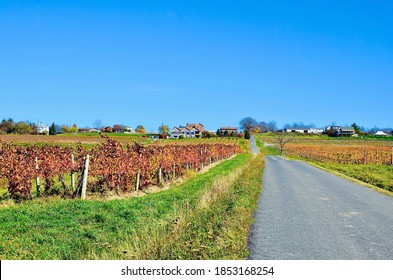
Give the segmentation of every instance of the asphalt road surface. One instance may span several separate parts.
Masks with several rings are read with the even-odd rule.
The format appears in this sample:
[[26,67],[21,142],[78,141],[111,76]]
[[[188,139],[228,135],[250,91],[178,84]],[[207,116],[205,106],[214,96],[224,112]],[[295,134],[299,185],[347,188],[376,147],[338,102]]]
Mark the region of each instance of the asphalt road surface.
[[259,153],[259,149],[256,145],[256,141],[254,135],[251,135],[250,141],[250,145],[251,153],[253,154],[257,154]]
[[249,241],[250,259],[264,260],[342,260],[346,259],[355,260],[393,260],[393,198],[333,175],[300,161],[290,161],[281,157],[267,156],[263,180],[263,190],[259,203],[259,208],[254,216],[256,220],[251,229]]

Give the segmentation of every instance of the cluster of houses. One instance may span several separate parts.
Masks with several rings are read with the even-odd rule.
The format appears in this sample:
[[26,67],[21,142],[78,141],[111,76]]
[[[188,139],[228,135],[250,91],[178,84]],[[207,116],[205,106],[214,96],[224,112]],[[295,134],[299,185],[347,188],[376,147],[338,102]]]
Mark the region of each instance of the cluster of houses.
[[322,134],[324,133],[333,136],[341,137],[342,136],[351,136],[355,135],[355,129],[352,127],[337,126],[333,126],[329,125],[325,129],[319,128],[302,127],[290,128],[286,128],[282,130],[285,132],[290,133],[311,134]]
[[[188,123],[184,126],[175,126],[169,134],[168,137],[177,139],[186,138],[202,138],[205,133],[212,135],[227,136],[235,136],[239,135],[238,127],[224,126],[220,127],[217,131],[207,131],[202,123]],[[289,127],[279,131],[290,133],[309,134],[327,134],[334,137],[350,137],[357,136],[355,129],[353,127],[330,125],[324,129],[320,128],[302,127]],[[133,128],[127,126],[116,125],[112,126],[104,127],[101,130],[89,128],[82,128],[78,129],[78,133],[99,132],[111,132],[134,133]],[[38,134],[47,134],[50,127],[41,122],[37,124],[36,129]],[[374,136],[388,136],[390,135],[382,131],[377,131]]]
[[[178,138],[176,139],[185,138],[202,138],[204,133],[208,133],[211,135],[217,135],[217,133],[223,136],[238,136],[239,132],[237,127],[225,126],[220,127],[217,131],[206,131],[204,125],[200,123],[188,123],[184,126],[175,126],[169,134],[169,138]],[[105,132],[110,133],[114,132],[123,133],[133,133],[135,132],[132,127],[116,125],[104,127],[100,130],[93,128],[79,128],[78,131],[80,133]],[[49,134],[49,126],[45,125],[44,123],[40,122],[37,126],[37,134]],[[58,132],[61,133],[61,131]]]
[[110,126],[102,127],[101,130],[94,129],[90,129],[89,133],[90,132],[100,132],[115,133],[133,133],[135,132],[132,127],[115,124],[117,125],[112,126],[114,127]]
[[[309,128],[307,127],[303,128],[299,127],[295,128],[286,128],[282,130],[282,131],[290,133],[311,134],[326,134],[333,137],[353,137],[358,136],[356,132],[354,127],[342,126],[328,125],[330,126],[325,127],[325,129],[319,128]],[[383,131],[378,131],[375,133],[371,135],[376,136],[389,136],[389,134],[388,134]]]
[[[95,128],[78,128],[77,131],[79,133],[85,133],[104,132],[113,133],[111,132],[118,133],[133,133],[135,132],[132,127],[119,125],[115,125],[113,126],[114,127],[110,126],[103,127],[99,130]],[[39,122],[36,127],[36,133],[39,134],[48,134],[49,132],[49,126],[41,122]],[[57,129],[56,133],[62,133],[61,127],[57,125]]]
[[202,138],[204,133],[208,133],[212,135],[217,135],[217,133],[219,133],[224,136],[234,136],[238,135],[238,128],[236,127],[224,126],[220,127],[217,131],[206,131],[203,124],[200,123],[194,124],[187,123],[185,126],[175,126],[170,133],[169,137],[172,138],[178,139],[183,138]]
[[325,129],[319,128],[300,127],[292,128],[286,128],[281,131],[283,131],[289,133],[312,134],[328,134],[328,135],[337,137],[354,136],[356,133],[354,127],[336,126],[328,125]]

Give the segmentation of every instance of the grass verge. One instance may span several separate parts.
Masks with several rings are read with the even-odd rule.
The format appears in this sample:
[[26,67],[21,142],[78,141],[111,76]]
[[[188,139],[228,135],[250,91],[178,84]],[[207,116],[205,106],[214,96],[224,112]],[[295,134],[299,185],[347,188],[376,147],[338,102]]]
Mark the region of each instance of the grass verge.
[[[248,231],[251,218],[261,187],[262,157],[257,157],[250,165],[251,155],[242,154],[213,168],[206,173],[192,178],[180,186],[162,192],[134,198],[106,201],[91,201],[52,199],[26,202],[21,205],[16,205],[0,209],[0,259],[164,259],[234,259],[246,257]],[[222,187],[224,191],[218,191]]]
[[393,197],[393,166],[373,165],[366,165],[344,164],[331,163],[311,162],[312,164],[316,166],[332,173],[353,181],[367,187],[377,191]]
[[188,259],[196,260],[217,259],[246,259],[248,255],[247,242],[251,225],[259,196],[261,192],[262,180],[262,173],[264,162],[262,154],[252,160],[245,166],[236,170],[227,176],[220,176],[215,179],[209,188],[205,190],[194,205],[185,205],[178,207],[169,220],[159,225],[151,225],[142,231],[142,236],[149,238],[139,238],[137,231],[124,242],[123,247],[127,248],[124,252],[136,259],[171,259],[175,260]]
[[349,164],[327,163],[315,161],[300,157],[296,156],[287,157],[287,159],[297,160],[301,160],[306,162],[316,167],[359,184],[389,196],[393,197],[393,166],[377,165],[365,165]]
[[280,153],[276,147],[269,145],[265,145],[265,144],[260,136],[261,135],[255,135],[256,143],[257,147],[259,148],[261,153],[262,153],[266,156],[267,155],[280,155]]

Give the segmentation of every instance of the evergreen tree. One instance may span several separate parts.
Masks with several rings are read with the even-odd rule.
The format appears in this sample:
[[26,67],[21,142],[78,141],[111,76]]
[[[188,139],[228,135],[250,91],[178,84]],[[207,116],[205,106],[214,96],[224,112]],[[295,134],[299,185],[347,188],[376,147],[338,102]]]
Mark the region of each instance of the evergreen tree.
[[356,134],[359,134],[360,132],[360,127],[355,123],[354,123],[351,125],[354,129]]
[[217,136],[219,136],[219,138],[222,134],[220,129],[217,129],[217,133],[216,131]]
[[251,137],[250,132],[247,130],[246,129],[245,136],[244,135],[245,139],[250,139]]
[[57,134],[55,122],[54,124],[53,122],[49,129],[49,135],[56,135]]

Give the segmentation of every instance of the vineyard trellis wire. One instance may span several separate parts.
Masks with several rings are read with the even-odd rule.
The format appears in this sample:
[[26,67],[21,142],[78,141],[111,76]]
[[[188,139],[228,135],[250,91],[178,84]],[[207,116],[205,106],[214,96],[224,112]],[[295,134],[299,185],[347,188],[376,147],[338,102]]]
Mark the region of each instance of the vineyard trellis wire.
[[[32,199],[33,182],[36,178],[37,195],[41,194],[40,181],[44,184],[44,193],[49,194],[53,188],[56,180],[60,182],[66,194],[71,194],[75,197],[80,194],[81,190],[85,160],[88,154],[90,158],[89,175],[89,191],[96,192],[115,191],[116,193],[134,191],[152,184],[160,184],[183,174],[190,169],[198,170],[214,162],[228,158],[242,151],[237,144],[208,143],[180,145],[150,145],[146,146],[137,143],[129,144],[125,147],[115,140],[105,137],[105,142],[97,145],[88,152],[79,143],[76,148],[44,145],[39,147],[35,145],[27,147],[19,146],[4,142],[0,142],[0,177],[5,178],[8,185],[8,191],[13,199]],[[72,177],[76,175],[77,183],[66,184],[64,178],[69,175]]]

